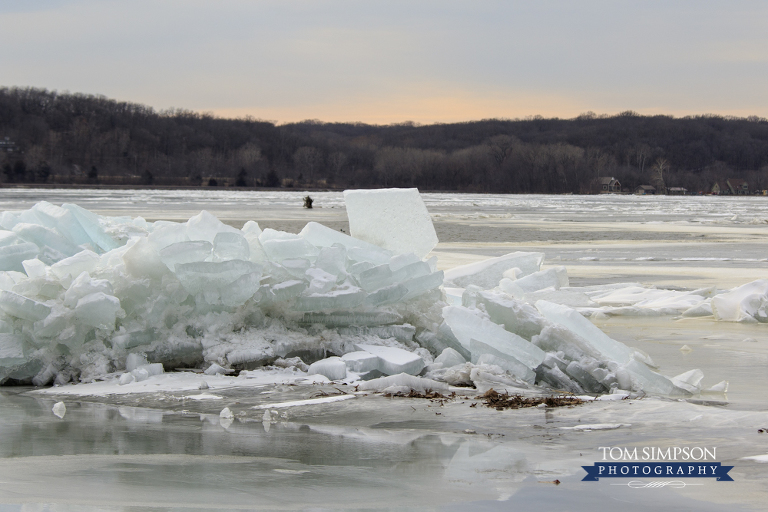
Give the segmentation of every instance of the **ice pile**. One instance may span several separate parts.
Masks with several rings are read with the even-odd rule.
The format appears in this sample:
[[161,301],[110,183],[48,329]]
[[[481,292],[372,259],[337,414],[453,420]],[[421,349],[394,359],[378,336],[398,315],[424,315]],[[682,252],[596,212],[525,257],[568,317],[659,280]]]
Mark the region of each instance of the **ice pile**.
[[583,315],[609,307],[696,308],[705,309],[704,301],[725,318],[735,318],[747,310],[753,318],[765,315],[765,285],[756,285],[727,297],[708,290],[659,297],[655,290],[627,285],[571,289],[564,266],[541,270],[544,254],[518,252],[442,272],[436,270],[436,258],[425,259],[438,241],[430,218],[415,188],[344,192],[353,237],[310,221],[298,235],[264,228],[251,220],[237,230],[204,211],[182,223],[96,215],[77,206],[40,203],[23,212],[0,213],[0,382],[11,380],[40,385],[111,378],[125,387],[176,367],[199,367],[209,375],[274,366],[329,380],[365,381],[365,390],[446,389],[448,385],[521,389],[540,386],[577,393],[604,393],[618,388],[667,395],[683,395],[698,392],[702,377],[698,369],[670,379],[654,371],[651,358],[608,337]]
[[[142,219],[100,217],[77,206],[40,203],[25,212],[3,212],[0,223],[0,380],[31,381],[39,385],[91,379],[120,371],[140,380],[155,369],[129,368],[131,355],[141,354],[147,365],[160,364],[168,368],[213,365],[248,369],[297,355],[311,362],[330,353],[341,355],[355,350],[355,343],[390,344],[420,352],[412,337],[424,319],[418,312],[439,301],[443,274],[435,269],[436,259],[426,260],[412,253],[396,253],[310,221],[298,235],[260,228],[254,221],[237,230],[204,211],[183,223],[159,221],[151,224]],[[420,252],[432,250],[422,242],[436,239],[430,219],[409,222],[410,235],[421,243]],[[413,204],[419,197],[416,189],[381,191],[388,202]],[[362,220],[357,231],[378,230],[374,222]],[[379,372],[395,371],[382,362],[377,367]],[[347,197],[354,202],[357,192],[349,190]]]
[[[442,309],[443,322],[435,331],[417,334],[417,340],[434,350],[445,350],[431,367],[428,376],[455,384],[472,382],[476,386],[510,390],[521,383],[548,387],[574,393],[605,393],[621,389],[671,396],[685,396],[699,392],[703,375],[698,369],[670,379],[656,372],[650,357],[609,337],[573,307],[536,297],[545,297],[563,302],[582,303],[589,300],[587,296],[569,289],[567,274],[562,267],[539,270],[544,256],[539,253],[514,253],[461,267],[446,272],[446,283],[464,287],[448,289],[450,295],[461,298],[461,304],[454,303]],[[468,362],[462,366],[461,358]]]

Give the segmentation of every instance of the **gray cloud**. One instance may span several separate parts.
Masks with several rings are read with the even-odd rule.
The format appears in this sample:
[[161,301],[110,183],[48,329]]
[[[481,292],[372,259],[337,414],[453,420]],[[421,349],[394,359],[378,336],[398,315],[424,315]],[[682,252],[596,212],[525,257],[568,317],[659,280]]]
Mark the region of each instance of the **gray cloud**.
[[25,85],[101,94],[164,108],[173,106],[231,114],[244,113],[284,121],[315,117],[331,120],[456,120],[483,117],[512,117],[538,113],[568,117],[585,110],[609,112],[631,109],[651,113],[715,113],[768,116],[768,100],[763,90],[768,78],[768,33],[764,29],[768,8],[763,2],[650,1],[644,2],[583,1],[578,2],[448,1],[237,1],[89,0],[25,2],[5,0],[0,8],[2,85]]

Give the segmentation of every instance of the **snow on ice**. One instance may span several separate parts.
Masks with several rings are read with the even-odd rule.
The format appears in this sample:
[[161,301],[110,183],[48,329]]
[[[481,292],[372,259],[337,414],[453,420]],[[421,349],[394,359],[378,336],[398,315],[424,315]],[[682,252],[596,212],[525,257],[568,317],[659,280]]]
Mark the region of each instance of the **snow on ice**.
[[[208,379],[226,379],[230,386],[247,379],[301,382],[354,381],[363,391],[445,390],[458,384],[502,390],[542,389],[611,396],[630,391],[685,397],[702,391],[703,373],[695,369],[670,378],[657,372],[649,356],[609,337],[588,319],[596,315],[674,315],[740,322],[768,322],[768,281],[762,279],[727,292],[710,288],[685,292],[658,289],[633,283],[570,287],[566,267],[541,268],[545,254],[517,252],[441,272],[436,270],[436,258],[425,259],[438,241],[428,213],[415,188],[344,192],[352,236],[310,221],[298,235],[261,228],[252,220],[237,230],[204,211],[182,223],[97,215],[71,203],[59,207],[42,201],[26,211],[0,213],[0,381],[43,385],[101,381],[100,386],[147,390],[143,383],[167,377],[167,370],[196,367]],[[726,381],[706,390],[728,389]]]

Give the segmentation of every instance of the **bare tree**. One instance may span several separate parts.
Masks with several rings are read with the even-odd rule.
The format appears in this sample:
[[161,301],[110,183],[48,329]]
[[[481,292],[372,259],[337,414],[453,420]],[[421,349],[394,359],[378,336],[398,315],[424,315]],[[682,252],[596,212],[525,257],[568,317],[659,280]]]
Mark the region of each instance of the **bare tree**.
[[317,148],[309,146],[302,146],[293,155],[294,164],[301,174],[308,176],[309,183],[312,184],[314,180],[314,174],[319,169],[322,159],[322,153]]
[[500,168],[506,160],[512,152],[517,138],[507,135],[497,135],[490,138],[487,143],[491,154],[494,160]]
[[653,177],[654,185],[658,191],[662,192],[666,190],[664,178],[664,174],[668,169],[668,163],[666,159],[662,158],[657,158],[652,168]]
[[329,169],[331,178],[336,179],[340,176],[342,171],[348,160],[347,155],[343,152],[338,151],[329,155],[328,162]]

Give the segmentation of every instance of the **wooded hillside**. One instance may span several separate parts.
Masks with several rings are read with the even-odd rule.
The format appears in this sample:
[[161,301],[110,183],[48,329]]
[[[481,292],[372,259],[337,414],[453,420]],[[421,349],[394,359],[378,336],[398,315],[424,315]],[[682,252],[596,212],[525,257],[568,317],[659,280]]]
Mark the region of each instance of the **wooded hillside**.
[[331,188],[368,187],[416,187],[427,190],[527,193],[589,192],[596,177],[615,176],[627,190],[645,184],[708,192],[715,182],[731,178],[747,179],[751,189],[768,189],[768,120],[759,117],[737,118],[709,115],[681,118],[666,116],[641,116],[629,111],[615,116],[582,115],[574,119],[553,119],[491,120],[421,126],[411,123],[382,126],[312,121],[280,125],[250,118],[225,119],[183,110],[156,111],[149,107],[90,95],[61,93],[31,88],[0,88],[0,179],[5,182],[135,184],[158,185]]

